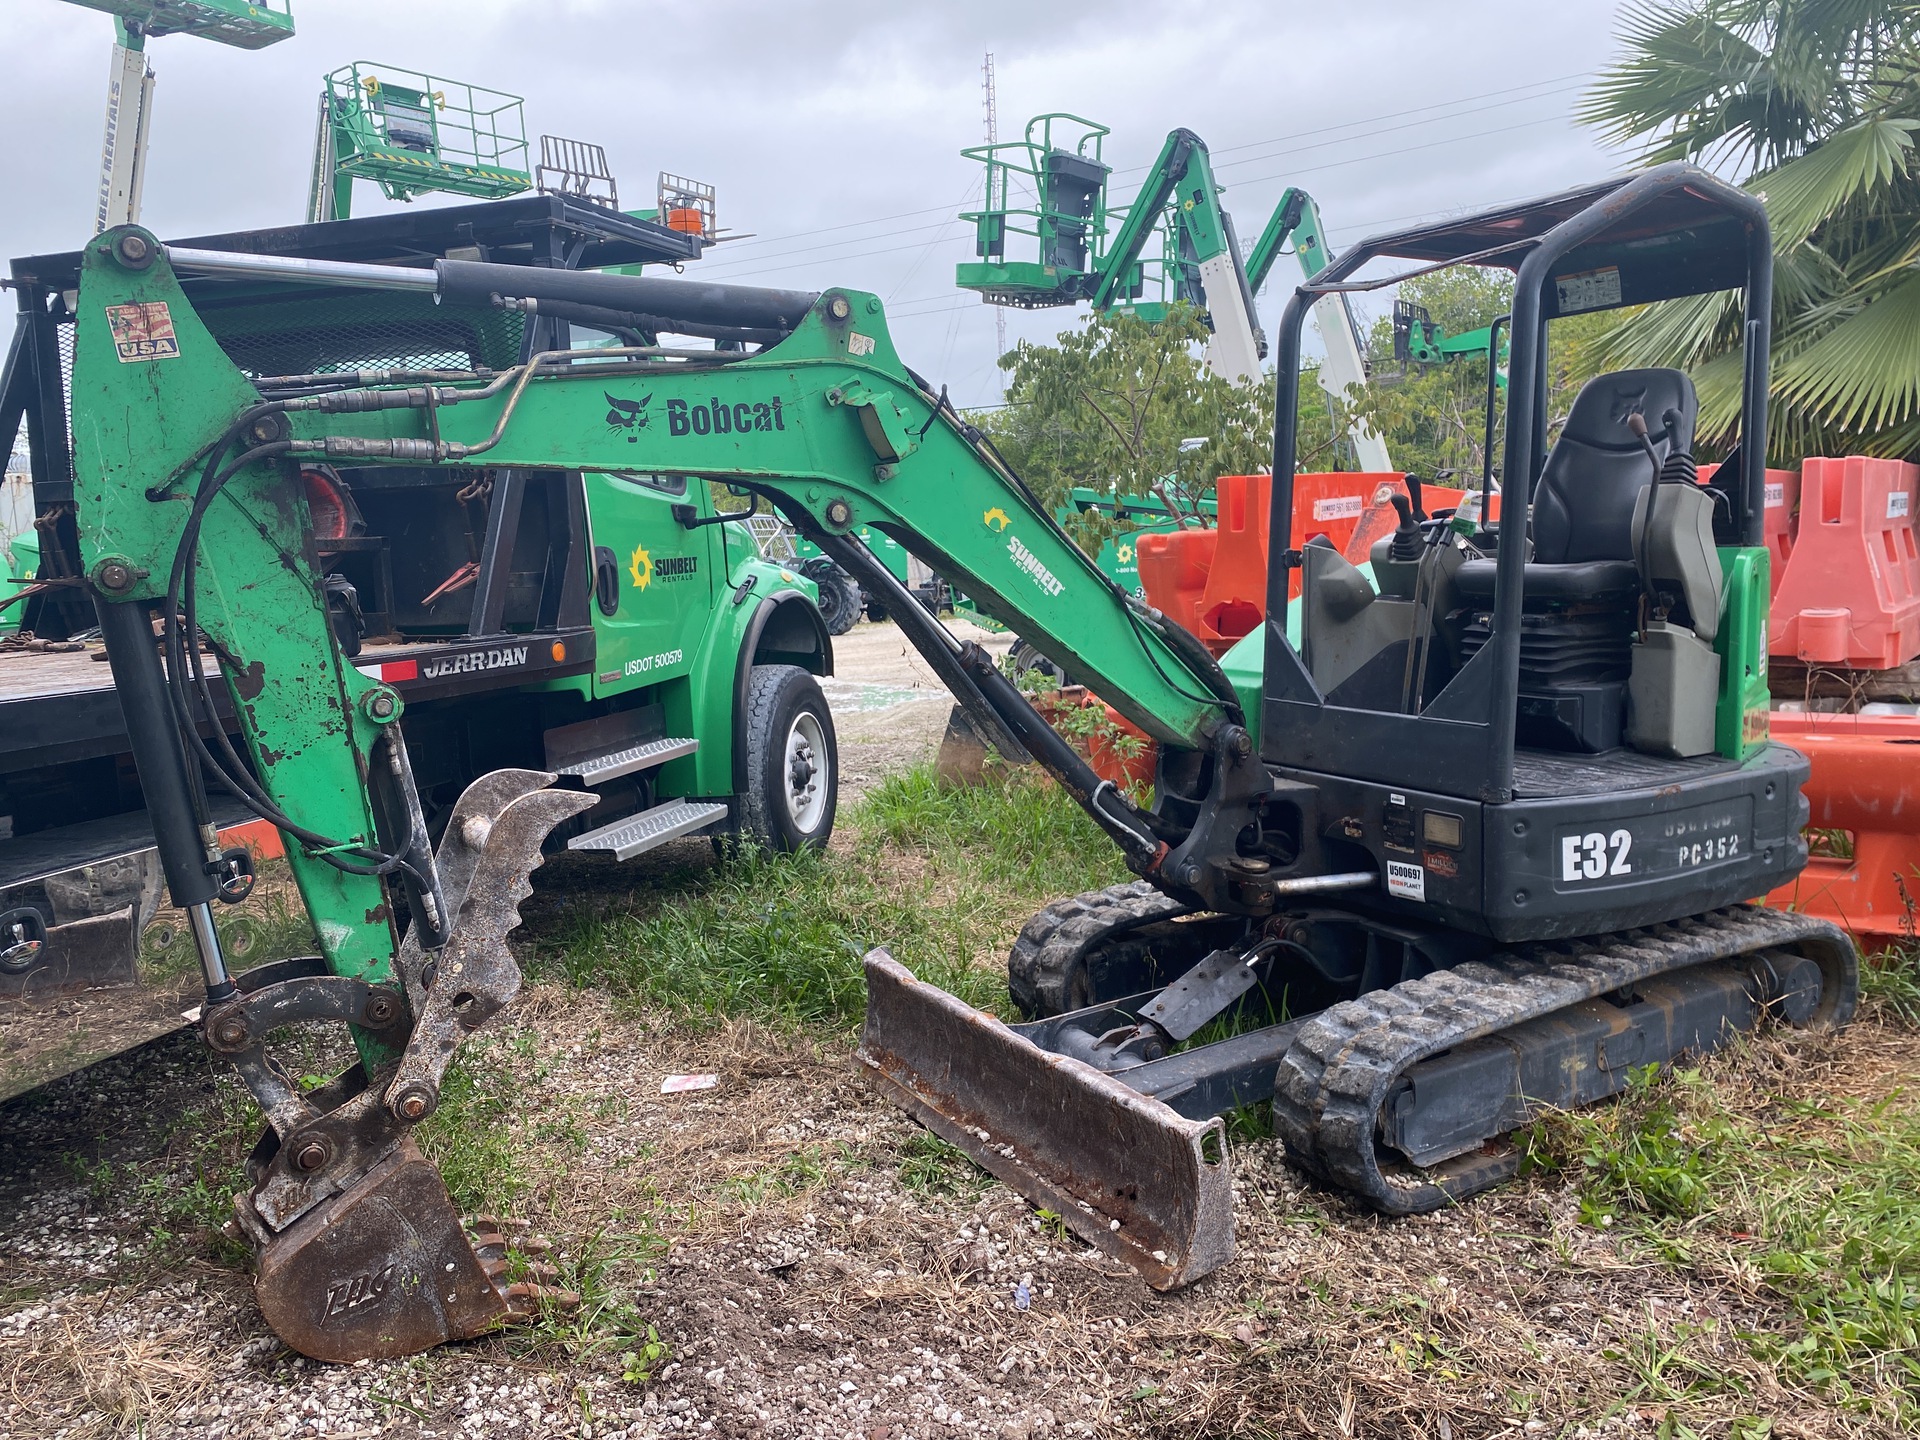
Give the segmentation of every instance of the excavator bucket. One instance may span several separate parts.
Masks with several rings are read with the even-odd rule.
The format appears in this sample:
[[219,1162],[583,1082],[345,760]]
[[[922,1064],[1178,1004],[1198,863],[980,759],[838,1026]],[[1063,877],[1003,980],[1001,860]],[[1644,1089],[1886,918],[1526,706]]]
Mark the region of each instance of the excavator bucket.
[[536,1308],[531,1289],[507,1282],[508,1255],[496,1235],[468,1237],[437,1171],[408,1137],[343,1193],[311,1210],[268,1242],[259,1257],[255,1287],[264,1318],[283,1341],[306,1356],[335,1363],[415,1354],[445,1342],[480,1335]]
[[1079,1059],[1047,1051],[937,987],[921,982],[881,948],[865,956],[868,1007],[858,1059],[881,1089],[919,1120],[1033,1203],[1057,1213],[1080,1238],[1138,1270],[1158,1290],[1178,1289],[1225,1263],[1234,1253],[1232,1198],[1223,1122],[1190,1120]]
[[[496,1221],[463,1223],[437,1170],[415,1146],[410,1129],[436,1109],[447,1066],[464,1038],[496,1016],[518,993],[521,976],[505,943],[553,826],[597,803],[596,795],[548,788],[554,775],[503,769],[475,780],[454,808],[435,859],[455,921],[443,948],[427,953],[411,930],[396,960],[414,1018],[404,1053],[370,1079],[360,1065],[309,1096],[281,1088],[282,1102],[267,1106],[271,1127],[248,1163],[255,1187],[235,1197],[235,1216],[257,1250],[256,1294],[264,1316],[281,1340],[312,1359],[339,1362],[397,1357],[482,1334],[568,1297],[548,1286],[551,1270],[525,1258],[538,1244],[512,1246]],[[335,977],[299,991],[268,985],[209,1017],[212,1034],[263,1008],[277,988],[289,992],[272,1019],[290,1014],[304,994],[338,994],[355,983]],[[257,1097],[274,1094],[277,1070],[257,1045],[234,1057]],[[375,1000],[397,1010],[393,991],[364,987],[350,992],[363,1025]]]

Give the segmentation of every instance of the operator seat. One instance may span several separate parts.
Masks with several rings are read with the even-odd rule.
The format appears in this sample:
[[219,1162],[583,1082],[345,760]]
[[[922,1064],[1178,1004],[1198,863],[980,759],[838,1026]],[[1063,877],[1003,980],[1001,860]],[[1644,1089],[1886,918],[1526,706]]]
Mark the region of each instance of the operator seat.
[[[1646,420],[1652,446],[1663,464],[1671,451],[1689,447],[1699,407],[1693,386],[1684,371],[1649,367],[1602,374],[1582,387],[1544,465],[1534,493],[1530,531],[1532,550],[1524,568],[1516,740],[1526,747],[1599,753],[1621,745],[1627,711],[1627,686],[1640,616],[1641,582],[1635,559],[1636,516],[1653,477],[1653,465],[1625,421],[1636,412]],[[1463,659],[1489,639],[1498,560],[1474,557],[1459,566],[1454,579],[1469,613],[1462,634]],[[1684,506],[1669,506],[1663,493],[1660,530],[1666,531]],[[1703,601],[1701,608],[1717,614],[1717,603]]]
[[[1632,533],[1636,505],[1652,478],[1652,467],[1641,445],[1624,423],[1634,412],[1644,416],[1653,446],[1663,463],[1675,444],[1663,417],[1669,409],[1679,412],[1679,441],[1689,443],[1697,420],[1698,402],[1690,377],[1676,368],[1649,368],[1609,372],[1584,384],[1548,456],[1534,496],[1531,525],[1533,552],[1525,567],[1524,598],[1529,611],[1542,604],[1635,595],[1639,587]],[[1497,562],[1492,558],[1466,561],[1456,578],[1462,592],[1471,599],[1492,599]]]

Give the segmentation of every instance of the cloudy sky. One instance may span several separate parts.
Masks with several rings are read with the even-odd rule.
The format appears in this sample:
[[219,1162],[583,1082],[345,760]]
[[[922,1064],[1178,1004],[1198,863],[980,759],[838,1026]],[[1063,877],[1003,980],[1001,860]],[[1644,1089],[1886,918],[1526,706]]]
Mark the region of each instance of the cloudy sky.
[[[712,278],[781,286],[849,285],[884,297],[902,355],[968,405],[998,398],[994,312],[952,285],[954,264],[971,258],[971,228],[953,217],[980,193],[980,168],[958,152],[983,140],[982,55],[995,53],[1001,138],[1016,137],[1031,114],[1067,110],[1107,124],[1116,198],[1127,197],[1171,127],[1188,126],[1207,140],[1241,234],[1250,242],[1289,182],[1316,195],[1337,248],[1378,229],[1561,188],[1616,172],[1625,163],[1569,118],[1582,88],[1611,52],[1617,0],[1344,0],[1332,5],[1271,0],[910,3],[875,12],[806,0],[721,0],[668,6],[632,0],[292,0],[298,35],[265,51],[248,53],[183,36],[151,43],[159,83],[143,221],[164,236],[273,225],[303,218],[320,76],[354,59],[404,66],[524,95],[527,128],[604,144],[628,204],[649,203],[661,169],[715,183],[722,227],[743,236],[700,262]],[[12,62],[0,98],[1,225],[8,256],[72,248],[91,232],[112,21],[62,0],[3,0],[0,49]],[[1009,312],[1008,338],[1047,338],[1072,320],[1070,311]],[[1270,328],[1294,272],[1283,258],[1260,306]],[[389,204],[363,184],[356,214]]]

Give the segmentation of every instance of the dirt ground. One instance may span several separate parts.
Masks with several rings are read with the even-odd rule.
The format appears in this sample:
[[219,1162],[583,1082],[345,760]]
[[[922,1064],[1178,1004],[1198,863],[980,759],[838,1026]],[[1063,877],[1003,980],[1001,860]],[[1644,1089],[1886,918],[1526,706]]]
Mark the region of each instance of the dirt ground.
[[[1691,1411],[1655,1382],[1666,1366],[1739,1386],[1739,1413],[1769,1418],[1772,1432],[1702,1424],[1699,1434],[1868,1435],[1888,1432],[1781,1384],[1738,1338],[1772,1318],[1752,1277],[1663,1267],[1577,1219],[1572,1193],[1555,1183],[1526,1182],[1449,1214],[1385,1223],[1307,1186],[1268,1140],[1234,1148],[1238,1259],[1187,1291],[1167,1296],[1061,1234],[1005,1189],[924,1151],[924,1137],[856,1079],[843,1048],[782,1039],[746,1025],[694,1036],[615,1010],[599,997],[543,987],[486,1046],[482,1073],[512,1096],[504,1136],[530,1177],[522,1212],[559,1240],[562,1257],[646,1254],[650,1268],[621,1294],[667,1346],[649,1383],[628,1383],[621,1346],[569,1356],[554,1329],[454,1346],[409,1361],[324,1368],[291,1356],[263,1329],[239,1264],[152,1268],[149,1190],[196,1184],[180,1148],[152,1155],[169,1117],[205,1106],[226,1082],[185,1038],[62,1082],[6,1116],[12,1175],[0,1195],[0,1436],[282,1437],[693,1436],[922,1440],[953,1436],[1672,1436]],[[1783,1097],[1894,1085],[1920,1061],[1914,1036],[1869,1029],[1846,1038],[1757,1047],[1742,1068]],[[662,1096],[664,1076],[718,1073],[716,1089]],[[117,1165],[139,1177],[132,1193],[100,1182]]]
[[[538,986],[473,1047],[475,1083],[499,1109],[496,1144],[525,1182],[514,1211],[554,1239],[562,1265],[610,1278],[575,1315],[404,1361],[326,1368],[291,1355],[264,1329],[239,1256],[167,1228],[209,1182],[182,1127],[237,1114],[238,1087],[183,1033],[0,1106],[0,1440],[127,1435],[225,1440],[247,1437],[751,1437],[778,1440],[934,1440],[938,1437],[1338,1437],[1861,1436],[1891,1433],[1869,1413],[1785,1386],[1741,1337],[1779,1324],[1778,1304],[1748,1267],[1666,1265],[1581,1219],[1571,1187],[1537,1176],[1447,1214],[1385,1223],[1309,1186],[1268,1139],[1234,1145],[1238,1258],[1185,1292],[1161,1296],[938,1147],[859,1081],[843,1041],[776,1035],[747,1023],[696,1032],[590,992]],[[848,790],[932,755],[950,703],[891,626],[862,626],[838,641],[833,697]],[[1835,1095],[1891,1096],[1920,1065],[1920,1037],[1865,1022],[1844,1036],[1755,1042],[1736,1064],[1754,1110]],[[563,904],[564,865],[539,871],[537,903]],[[714,1089],[662,1095],[665,1076],[717,1074]],[[1715,1377],[1699,1399],[1685,1376]]]
[[[938,749],[954,701],[943,685],[894,624],[861,623],[834,641],[835,675],[822,683],[834,716],[842,768],[841,795],[849,802],[885,775],[931,760]],[[1010,634],[990,632],[957,617],[945,617],[949,629],[958,639],[975,641],[997,654],[1004,654],[1014,640]]]

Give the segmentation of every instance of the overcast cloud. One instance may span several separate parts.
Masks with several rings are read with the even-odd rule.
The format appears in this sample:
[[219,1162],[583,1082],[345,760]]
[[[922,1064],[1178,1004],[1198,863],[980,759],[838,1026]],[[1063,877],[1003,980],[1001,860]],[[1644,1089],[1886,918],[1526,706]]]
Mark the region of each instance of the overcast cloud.
[[[303,218],[319,77],[354,59],[409,67],[525,95],[528,128],[604,144],[628,204],[649,203],[660,169],[715,183],[722,227],[753,236],[710,252],[701,272],[749,284],[870,289],[885,298],[902,355],[968,405],[998,398],[993,311],[953,285],[953,265],[971,257],[971,228],[952,217],[979,193],[979,168],[957,152],[983,140],[981,56],[995,52],[1002,139],[1043,110],[1075,111],[1113,127],[1107,151],[1123,197],[1173,126],[1191,127],[1208,141],[1242,235],[1250,240],[1290,181],[1317,196],[1337,247],[1379,228],[1566,187],[1615,172],[1625,163],[1569,118],[1586,79],[1611,53],[1615,0],[1345,0],[1341,3],[995,0],[855,11],[813,0],[662,5],[601,0],[293,0],[298,35],[261,53],[174,36],[150,45],[159,83],[143,221],[164,236],[273,225]],[[112,24],[106,16],[55,0],[0,2],[0,51],[10,62],[0,104],[6,254],[72,249],[91,231]],[[1072,318],[1060,310],[1009,314],[1008,337],[1048,338]],[[1270,327],[1295,272],[1283,258],[1260,306]],[[389,206],[363,184],[356,214]]]

